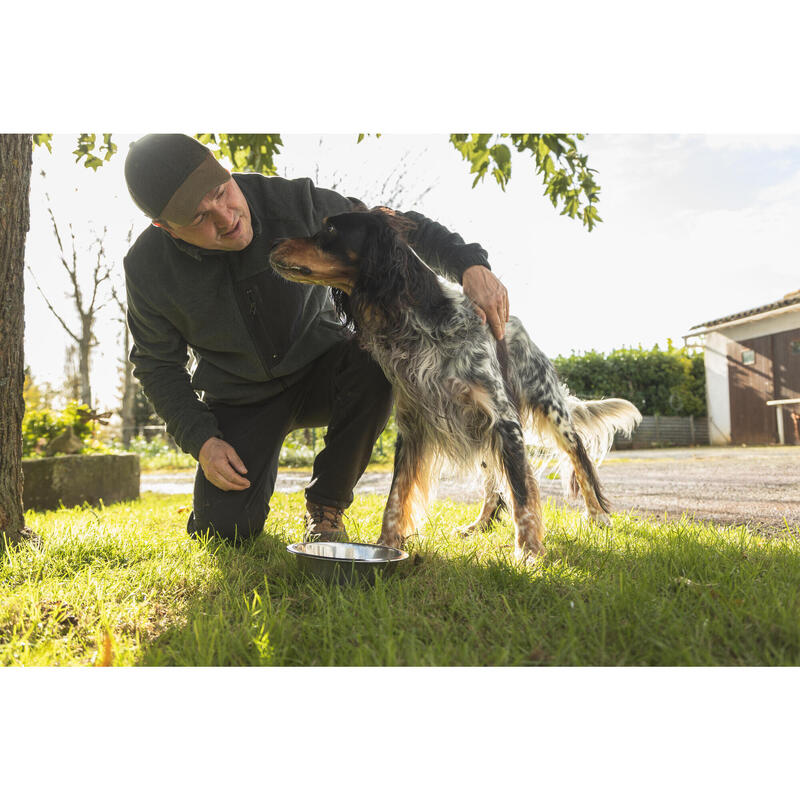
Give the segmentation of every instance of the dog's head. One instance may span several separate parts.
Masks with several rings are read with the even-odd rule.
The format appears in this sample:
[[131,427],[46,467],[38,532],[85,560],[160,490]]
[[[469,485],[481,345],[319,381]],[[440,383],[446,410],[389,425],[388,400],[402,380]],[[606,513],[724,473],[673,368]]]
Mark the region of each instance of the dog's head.
[[270,265],[283,277],[291,281],[331,286],[337,307],[347,319],[351,319],[350,304],[345,296],[357,294],[361,302],[380,311],[392,304],[403,292],[404,276],[411,252],[403,235],[413,224],[388,209],[378,208],[368,212],[349,212],[329,217],[324,221],[322,229],[310,237],[278,240],[270,251]]

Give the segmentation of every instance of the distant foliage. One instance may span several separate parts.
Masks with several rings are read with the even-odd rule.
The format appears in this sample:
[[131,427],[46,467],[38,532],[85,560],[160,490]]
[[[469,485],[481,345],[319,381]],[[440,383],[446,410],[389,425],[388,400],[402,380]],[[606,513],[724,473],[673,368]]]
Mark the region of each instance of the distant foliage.
[[692,353],[686,348],[675,348],[668,339],[667,350],[661,349],[657,345],[651,349],[616,349],[607,355],[593,351],[554,358],[554,363],[561,379],[566,382],[572,393],[584,399],[599,399],[605,397],[621,397],[634,403],[644,415],[683,416],[706,416],[705,380],[703,353]]
[[109,452],[131,452],[139,455],[141,469],[145,471],[152,470],[184,469],[195,467],[197,463],[191,455],[184,453],[178,449],[163,435],[154,436],[149,439],[141,434],[131,438],[130,446],[124,450],[119,443],[115,443],[114,449]]
[[22,424],[23,448],[23,457],[28,457],[44,453],[48,443],[66,431],[70,425],[75,433],[86,445],[93,436],[92,422],[82,422],[78,410],[89,411],[88,407],[72,401],[60,412],[48,408],[27,410],[24,416]]

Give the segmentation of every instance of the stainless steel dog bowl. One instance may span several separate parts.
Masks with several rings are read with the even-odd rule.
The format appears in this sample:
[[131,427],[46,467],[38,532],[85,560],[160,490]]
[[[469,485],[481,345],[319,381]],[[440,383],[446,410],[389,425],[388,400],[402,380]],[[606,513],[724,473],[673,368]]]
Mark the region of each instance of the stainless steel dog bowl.
[[301,570],[305,573],[331,582],[348,583],[362,580],[372,583],[379,572],[383,578],[394,572],[398,564],[408,558],[408,553],[401,550],[385,546],[350,542],[312,542],[287,545],[287,550],[294,555]]

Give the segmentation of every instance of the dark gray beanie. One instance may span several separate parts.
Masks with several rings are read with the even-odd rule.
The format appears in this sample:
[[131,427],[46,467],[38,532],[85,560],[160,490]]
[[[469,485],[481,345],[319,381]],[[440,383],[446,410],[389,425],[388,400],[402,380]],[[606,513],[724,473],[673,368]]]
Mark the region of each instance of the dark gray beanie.
[[136,205],[150,218],[166,220],[181,226],[189,224],[195,216],[196,208],[208,192],[230,179],[230,175],[219,163],[208,149],[195,139],[183,134],[149,134],[132,143],[125,161],[125,177],[129,192]]

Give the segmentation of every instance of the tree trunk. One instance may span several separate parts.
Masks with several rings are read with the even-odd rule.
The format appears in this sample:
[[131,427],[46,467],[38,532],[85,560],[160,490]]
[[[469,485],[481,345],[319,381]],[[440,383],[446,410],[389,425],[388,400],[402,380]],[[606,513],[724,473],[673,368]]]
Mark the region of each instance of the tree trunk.
[[122,440],[124,449],[129,449],[136,425],[135,414],[135,405],[136,387],[133,375],[133,366],[128,357],[130,350],[130,335],[127,323],[125,323],[124,340],[124,358],[123,363],[124,377],[121,416],[122,420]]
[[24,256],[26,234],[29,228],[29,200],[32,153],[32,139],[30,134],[0,134],[0,532],[5,532],[10,542],[19,541],[25,529],[22,499],[23,478],[22,469],[22,441],[21,430],[24,407],[23,395],[24,377]]
[[79,362],[80,384],[80,403],[92,409],[92,401],[90,381],[90,369],[89,365],[90,357],[90,343],[92,334],[90,328],[88,332],[84,330],[84,334],[79,346]]

